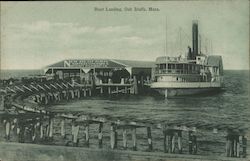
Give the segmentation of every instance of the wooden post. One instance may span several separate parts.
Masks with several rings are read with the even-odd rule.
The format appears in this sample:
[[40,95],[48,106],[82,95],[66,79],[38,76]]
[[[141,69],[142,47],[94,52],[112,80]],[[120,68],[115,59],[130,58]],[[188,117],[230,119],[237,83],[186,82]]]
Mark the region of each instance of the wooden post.
[[126,149],[127,149],[127,129],[123,128],[123,148]]
[[73,126],[72,130],[73,138],[73,146],[78,146],[78,140],[79,126],[78,124],[74,123]]
[[79,88],[78,90],[78,98],[82,97],[81,96],[81,93]]
[[117,93],[116,94],[120,93],[119,92],[119,88],[120,87],[116,86],[116,91]]
[[108,94],[111,94],[111,88],[112,87],[108,86]]
[[74,100],[74,91],[72,90],[70,90],[72,100],[73,98]]
[[192,154],[193,152],[193,144],[192,131],[188,131],[188,136],[189,150],[189,154]]
[[115,147],[115,139],[116,141],[115,134],[115,128],[114,124],[111,124],[110,140],[111,148],[112,149],[116,148]]
[[49,104],[48,103],[48,97],[45,93],[45,98],[44,96],[45,101],[45,105]]
[[148,150],[151,151],[153,150],[152,141],[151,128],[152,127],[147,127],[147,131],[148,143],[148,147],[149,145]]
[[44,137],[43,132],[44,134],[43,129],[43,125],[41,121],[40,123],[40,139],[43,139],[43,135]]
[[65,137],[65,121],[64,117],[61,121],[61,135],[64,139]]
[[171,149],[171,153],[175,153],[175,133],[173,131],[171,134],[171,143],[172,141],[171,145],[172,145]]
[[5,135],[7,140],[11,139],[10,138],[10,127],[11,129],[10,125],[11,127],[10,122],[9,120],[6,120],[5,127]]
[[232,157],[233,155],[233,140],[231,135],[229,135],[229,157]]
[[98,136],[99,148],[102,148],[103,136],[102,132],[103,124],[102,122],[99,123]]
[[164,138],[164,143],[163,141],[164,145],[164,152],[167,153],[168,153],[168,138],[166,130],[164,128],[163,132]]
[[25,136],[24,138],[25,134],[24,135],[25,131],[25,127],[26,126],[22,125],[21,124],[20,129],[18,141],[20,143],[24,143],[25,139]]
[[182,132],[180,129],[178,132],[178,152],[181,153],[182,153]]
[[242,135],[242,157],[245,158],[246,158],[247,152],[247,140],[244,135],[243,137]]
[[[32,128],[31,133],[31,137],[33,143],[35,140],[36,135],[35,134],[36,124],[33,124],[31,128]],[[42,98],[42,97],[41,96],[41,98]]]
[[237,146],[238,142],[237,144],[237,138],[236,137],[238,136],[234,135],[234,146],[233,144],[234,152],[234,157],[238,156],[237,155]]
[[89,96],[91,96],[92,95],[92,91],[90,87],[89,92]]
[[103,94],[103,87],[101,85],[100,89],[100,93]]
[[142,75],[141,77],[141,87],[145,86],[144,85],[144,79]]
[[137,150],[137,146],[136,133],[136,127],[133,127],[132,130],[132,134],[133,146],[133,150],[136,151]]
[[86,88],[83,89],[84,95],[85,98],[86,96]]
[[85,138],[86,146],[89,147],[89,124],[86,124],[85,127]]
[[229,157],[230,155],[230,139],[228,134],[226,137],[226,156]]
[[235,156],[240,157],[240,141],[239,140],[240,136],[238,134],[236,140],[237,138],[236,142],[237,140],[236,151],[237,155]]
[[193,140],[192,138],[193,142],[193,154],[197,154],[198,147],[197,146],[197,136],[195,135],[193,135]]
[[133,81],[134,90],[134,94],[138,94],[138,86],[136,76],[134,76],[133,79],[134,83]]
[[53,137],[53,123],[54,119],[52,118],[50,118],[49,121],[49,138],[52,139]]

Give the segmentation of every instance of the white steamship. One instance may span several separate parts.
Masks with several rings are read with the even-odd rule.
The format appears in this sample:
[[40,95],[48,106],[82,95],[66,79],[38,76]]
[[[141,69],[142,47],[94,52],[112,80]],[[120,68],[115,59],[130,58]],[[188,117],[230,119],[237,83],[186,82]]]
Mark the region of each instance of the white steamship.
[[198,22],[194,20],[192,28],[192,36],[193,50],[189,46],[189,51],[185,57],[171,57],[165,56],[156,58],[156,64],[153,73],[153,81],[150,85],[150,87],[166,97],[167,97],[196,94],[205,93],[211,91],[217,90],[223,87],[223,65],[221,56],[213,55],[206,55],[198,51]]

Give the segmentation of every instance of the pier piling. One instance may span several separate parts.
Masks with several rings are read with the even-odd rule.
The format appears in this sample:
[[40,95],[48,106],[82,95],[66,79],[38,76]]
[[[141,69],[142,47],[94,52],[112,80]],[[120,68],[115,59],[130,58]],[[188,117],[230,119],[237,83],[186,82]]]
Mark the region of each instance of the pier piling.
[[102,148],[103,139],[103,135],[102,131],[103,127],[103,123],[101,122],[99,123],[98,134],[98,140],[99,148]]
[[85,134],[85,143],[88,148],[89,146],[89,124],[87,124],[89,123],[85,124],[85,132],[84,130]]
[[127,149],[127,129],[125,128],[123,128],[123,148],[126,149]]
[[61,119],[61,135],[64,139],[65,135],[65,119]]
[[178,152],[181,153],[182,153],[182,131],[180,130],[176,133],[178,133]]
[[151,128],[152,127],[147,127],[147,131],[148,143],[148,147],[149,145],[148,150],[151,151],[153,150],[152,141]]
[[137,145],[136,132],[136,127],[133,127],[132,130],[132,136],[133,146],[133,150],[136,151],[137,149]]
[[79,129],[79,125],[74,122],[72,127],[73,141],[73,146],[78,146],[78,137]]
[[116,131],[116,128],[114,124],[111,124],[111,126],[110,131],[111,129],[110,134],[110,139],[111,149],[115,149],[116,148],[115,144],[116,140],[116,133],[115,135]]

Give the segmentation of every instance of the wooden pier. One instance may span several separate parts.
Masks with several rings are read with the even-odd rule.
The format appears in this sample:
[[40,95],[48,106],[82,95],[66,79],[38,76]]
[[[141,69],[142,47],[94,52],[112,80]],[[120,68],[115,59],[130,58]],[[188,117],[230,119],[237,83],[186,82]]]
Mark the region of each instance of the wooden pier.
[[[108,137],[110,149],[118,149],[118,138],[122,137],[122,143],[121,145],[124,150],[131,146],[133,151],[138,151],[138,130],[145,129],[146,133],[143,134],[147,139],[146,143],[148,147],[147,152],[154,152],[154,137],[151,130],[159,130],[163,137],[162,144],[163,153],[184,154],[183,149],[188,149],[188,153],[194,155],[199,153],[197,133],[200,133],[209,131],[215,135],[221,132],[225,135],[225,156],[230,157],[244,158],[246,155],[247,140],[245,134],[245,129],[233,128],[225,125],[220,127],[209,124],[200,125],[188,123],[181,123],[175,124],[171,123],[167,120],[162,120],[158,122],[143,121],[139,121],[135,119],[119,118],[108,116],[104,116],[92,114],[76,113],[60,113],[49,110],[46,107],[55,103],[92,96],[96,91],[93,91],[93,86],[67,82],[57,82],[23,85],[15,85],[6,87],[2,92],[2,104],[3,110],[0,114],[1,123],[4,130],[4,136],[6,141],[14,141],[22,143],[52,144],[59,132],[60,137],[66,139],[70,136],[70,141],[65,145],[70,146],[79,147],[79,144],[83,144],[86,147],[90,147],[90,139],[94,137],[90,133],[90,127],[94,126],[98,128],[95,134],[98,140],[98,147],[103,149],[104,143],[103,139]],[[136,93],[137,89],[136,84],[124,84],[122,81],[120,84],[104,83],[96,84],[95,89],[100,91],[99,94]],[[84,135],[84,143],[79,140],[79,134]],[[108,134],[103,132],[105,127],[109,129]],[[184,144],[183,140],[188,140],[188,144]],[[187,139],[182,137],[187,135]]]

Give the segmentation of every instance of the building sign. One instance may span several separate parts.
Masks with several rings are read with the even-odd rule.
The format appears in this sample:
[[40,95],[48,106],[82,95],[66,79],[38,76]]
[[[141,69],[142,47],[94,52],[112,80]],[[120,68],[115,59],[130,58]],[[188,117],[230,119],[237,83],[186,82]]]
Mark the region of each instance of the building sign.
[[109,61],[107,60],[96,60],[92,59],[94,60],[69,60],[65,61],[65,65],[71,67],[76,67],[91,68],[102,68],[109,67]]

